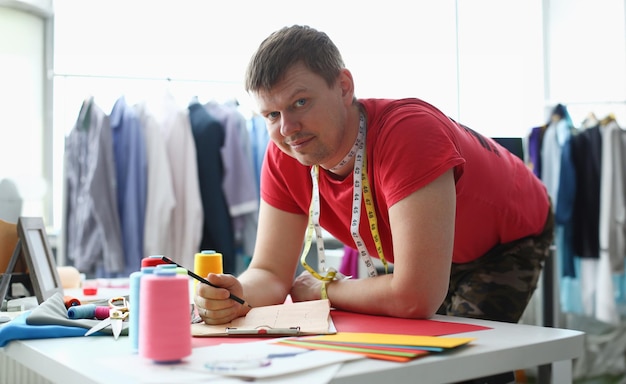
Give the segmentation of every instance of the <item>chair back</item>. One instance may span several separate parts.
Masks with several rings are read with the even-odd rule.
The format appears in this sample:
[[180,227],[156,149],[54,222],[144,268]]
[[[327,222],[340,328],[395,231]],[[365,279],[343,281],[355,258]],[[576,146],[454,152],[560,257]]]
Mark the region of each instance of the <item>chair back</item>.
[[[8,222],[0,219],[0,274],[6,273],[5,272],[11,259],[18,241],[17,224]],[[14,273],[22,273],[26,272],[26,264],[22,257],[15,265]]]

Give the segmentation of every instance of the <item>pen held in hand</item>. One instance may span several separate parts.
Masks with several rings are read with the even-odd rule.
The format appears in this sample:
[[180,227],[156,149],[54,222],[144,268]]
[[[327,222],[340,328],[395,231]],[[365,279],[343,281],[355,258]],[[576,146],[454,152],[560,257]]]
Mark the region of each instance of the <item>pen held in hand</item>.
[[[186,270],[188,275],[192,277],[200,282],[216,288],[222,288],[215,285],[190,270],[187,269],[165,256],[162,256],[161,259],[169,264],[173,264],[177,266]],[[249,304],[245,302],[245,300],[231,293],[230,294],[229,298],[245,306],[252,308]]]

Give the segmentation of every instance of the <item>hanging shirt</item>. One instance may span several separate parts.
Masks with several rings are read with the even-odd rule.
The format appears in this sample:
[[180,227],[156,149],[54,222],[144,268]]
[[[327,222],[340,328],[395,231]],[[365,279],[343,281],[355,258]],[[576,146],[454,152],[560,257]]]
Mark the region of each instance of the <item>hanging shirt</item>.
[[211,116],[218,120],[224,128],[225,135],[221,153],[224,169],[224,177],[222,185],[228,206],[232,222],[236,248],[246,255],[252,255],[256,238],[257,222],[259,199],[255,178],[250,139],[247,129],[247,122],[244,116],[238,111],[237,106],[231,103],[220,104],[213,101],[204,105]]
[[573,250],[576,256],[586,258],[599,258],[599,240],[600,192],[602,145],[602,136],[599,126],[594,127],[587,128],[572,136],[571,141],[572,156],[576,177],[576,186],[571,190],[575,191],[575,196],[573,210]]
[[222,185],[224,177],[224,171],[221,154],[221,150],[225,139],[224,127],[208,113],[204,106],[197,102],[189,105],[189,117],[197,151],[197,166],[200,191],[204,213],[204,219],[201,243],[201,250],[215,250],[223,255],[223,267],[224,273],[234,274],[236,261],[234,247],[234,236],[231,218]]
[[139,120],[146,146],[147,174],[147,185],[148,191],[146,201],[146,208],[143,243],[144,247],[143,254],[147,256],[152,255],[172,255],[170,246],[173,242],[172,232],[170,228],[174,208],[176,203],[169,160],[160,126],[155,117],[148,109],[145,103],[134,105],[135,111]]
[[532,168],[533,173],[538,177],[541,178],[541,171],[542,167],[541,160],[541,151],[544,132],[545,127],[540,126],[532,128],[530,133],[528,137],[528,152],[529,160],[528,162]]
[[611,273],[624,274],[624,260],[626,256],[626,138],[626,132],[614,121],[603,127],[602,144],[601,176],[599,214],[599,245],[601,253],[605,253],[610,263]]
[[125,265],[120,222],[117,208],[116,175],[113,152],[112,135],[108,117],[95,103],[92,97],[83,103],[75,125],[65,140],[65,179],[66,201],[64,208],[64,221],[66,252],[67,260],[83,273],[93,274],[98,268],[110,273],[121,273]]
[[204,214],[200,194],[196,153],[196,148],[191,128],[188,110],[179,106],[169,91],[151,110],[155,111],[155,115],[162,131],[170,166],[173,185],[176,202],[169,228],[172,239],[171,248],[167,254],[171,259],[188,268],[192,268],[194,264],[194,256],[200,249]]
[[118,205],[118,209],[122,231],[122,237],[126,263],[125,274],[127,276],[141,268],[141,260],[144,256],[143,248],[144,225],[147,190],[147,164],[144,138],[139,124],[139,120],[132,108],[126,102],[124,97],[120,97],[114,104],[110,117],[111,127],[113,134],[114,159],[116,166]]
[[246,120],[234,106],[210,102],[204,105],[210,116],[219,121],[224,130],[224,141],[220,150],[224,169],[223,182],[222,184],[231,217],[234,219],[238,217],[258,210],[258,197],[255,191],[255,183],[251,156],[250,141],[247,131]]
[[258,196],[260,196],[260,178],[263,160],[264,159],[268,144],[270,141],[264,118],[258,115],[254,115],[248,121],[247,126],[250,137],[254,172],[256,183],[256,188]]

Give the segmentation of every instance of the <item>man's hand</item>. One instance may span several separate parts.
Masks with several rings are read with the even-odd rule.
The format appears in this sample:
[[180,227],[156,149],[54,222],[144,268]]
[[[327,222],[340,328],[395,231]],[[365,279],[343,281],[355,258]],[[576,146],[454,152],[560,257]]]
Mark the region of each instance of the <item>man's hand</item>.
[[294,281],[290,293],[293,302],[317,300],[321,299],[321,287],[322,281],[321,281],[313,276],[308,272],[304,270]]
[[212,287],[203,283],[197,284],[197,291],[194,297],[194,302],[198,310],[198,314],[206,324],[212,325],[228,323],[234,319],[243,316],[251,309],[229,298],[230,292],[242,298],[243,290],[241,283],[232,275],[210,273],[206,280],[221,288]]

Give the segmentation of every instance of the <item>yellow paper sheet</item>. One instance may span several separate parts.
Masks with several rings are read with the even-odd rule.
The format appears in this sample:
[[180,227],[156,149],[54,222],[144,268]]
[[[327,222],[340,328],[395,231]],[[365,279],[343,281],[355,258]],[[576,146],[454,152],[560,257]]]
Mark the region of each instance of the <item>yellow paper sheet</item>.
[[339,332],[332,335],[326,335],[307,337],[306,340],[339,342],[352,343],[377,344],[381,344],[403,346],[418,346],[427,347],[454,348],[469,343],[476,338],[444,337],[426,336],[404,335],[377,333],[365,333]]

